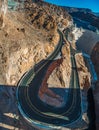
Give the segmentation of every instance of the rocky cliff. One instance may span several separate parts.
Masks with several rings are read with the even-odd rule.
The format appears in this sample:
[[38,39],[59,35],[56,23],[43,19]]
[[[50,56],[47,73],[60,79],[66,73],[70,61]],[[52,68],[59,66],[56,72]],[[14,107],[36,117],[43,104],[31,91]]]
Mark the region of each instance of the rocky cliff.
[[90,88],[91,84],[91,75],[88,69],[84,60],[84,56],[83,58],[82,54],[77,54],[75,58],[76,58],[77,70],[78,70],[79,80],[81,89],[88,90]]
[[[91,25],[99,29],[99,17],[96,15],[94,15],[96,14],[89,9],[83,8],[77,8],[73,7],[75,8],[71,7],[64,7],[66,10],[72,17],[77,18],[86,22],[89,23],[89,27]],[[90,30],[90,27],[89,28]]]
[[70,52],[70,47],[68,41],[62,48],[62,54],[63,60],[61,64],[54,69],[52,73],[48,79],[47,84],[48,82],[49,87],[53,86],[51,87],[55,87],[58,88],[56,87],[61,88],[68,88],[69,87],[71,72],[71,67]]
[[[18,82],[22,75],[37,63],[43,59],[45,59],[52,53],[59,41],[59,34],[57,33],[57,29],[58,27],[61,31],[65,29],[71,24],[72,20],[71,16],[62,8],[57,6],[48,4],[48,3],[35,0],[35,2],[32,2],[32,0],[26,0],[24,4],[24,8],[13,11],[8,11],[4,19],[3,20],[5,24],[4,28],[0,28],[0,80],[0,84],[13,85],[17,85]],[[71,67],[71,63],[70,44],[66,41],[63,46],[61,51],[62,53],[62,60],[55,60],[47,71],[43,82],[41,88],[41,92],[42,90],[45,95],[46,92],[49,97],[45,97],[48,104],[53,105],[55,105],[59,107],[64,104],[64,100],[50,91],[46,91],[45,90],[49,90],[52,88],[57,88],[68,89],[70,84],[70,80],[72,68]],[[9,125],[1,124],[1,126],[5,128],[6,127],[10,129],[20,129],[25,130],[30,129],[28,130],[33,130],[33,128],[29,128],[29,126],[25,126],[27,125],[21,122],[23,121],[19,119],[12,113],[14,113],[19,116],[18,110],[17,108],[15,96],[15,91],[17,91],[13,88],[8,88],[6,89],[2,88],[0,92],[1,99],[4,99],[0,103],[2,111],[0,110],[2,116],[1,120],[5,122],[10,122],[10,126]],[[90,84],[90,73],[89,73],[83,58],[82,55],[78,55],[75,57],[79,76],[81,89],[88,88]],[[12,123],[10,118],[9,120],[9,117],[13,118],[13,119]],[[0,17],[1,22],[2,24],[2,17]],[[59,92],[63,95],[66,95],[61,92]],[[43,90],[45,86],[47,89]],[[55,97],[53,96],[57,96],[53,99],[51,97]],[[16,119],[18,122],[15,123]],[[10,107],[13,105],[15,107]],[[8,116],[8,118],[4,117]],[[3,114],[6,113],[6,115]],[[13,127],[11,127],[12,124]],[[62,62],[57,62],[60,61]]]
[[71,23],[72,19],[72,17],[66,12],[64,8],[51,4],[41,1],[40,0],[35,3],[34,3],[30,0],[26,0],[25,5],[25,10],[27,15],[26,15],[29,20],[30,20],[31,24],[32,24],[38,28],[43,28],[48,31],[49,29],[53,29],[58,27],[59,28],[65,28]]
[[[34,2],[27,0],[24,4],[24,10],[20,8],[19,12],[18,10],[14,11],[8,10],[8,11],[4,19],[1,15],[0,19],[0,23],[4,22],[5,26],[3,26],[5,27],[0,29],[0,59],[1,57],[0,66],[0,77],[0,82],[1,84],[5,84],[16,85],[21,76],[33,66],[41,60],[44,59],[53,51],[59,40],[59,34],[57,33],[57,29],[59,24],[62,24],[62,27],[67,27],[71,21],[71,18],[66,11],[61,11],[63,10],[59,7],[45,3],[41,2]],[[61,16],[60,18],[60,14],[61,12]]]

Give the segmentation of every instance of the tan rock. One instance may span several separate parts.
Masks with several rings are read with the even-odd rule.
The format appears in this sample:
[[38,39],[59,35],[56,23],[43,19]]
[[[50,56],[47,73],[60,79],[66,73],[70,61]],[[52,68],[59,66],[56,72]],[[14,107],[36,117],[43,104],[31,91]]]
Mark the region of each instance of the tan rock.
[[64,88],[68,88],[70,83],[71,70],[71,66],[70,53],[70,47],[68,43],[64,45],[62,49],[62,57],[64,57],[63,60],[62,64],[55,69],[50,76],[47,82],[49,85],[49,87],[55,87]]
[[88,72],[88,68],[87,68],[83,57],[82,54],[76,54],[75,58],[76,60],[77,67],[79,78],[80,85],[81,89],[87,89],[87,91],[90,86],[91,82],[90,83],[91,79],[91,75],[89,71]]
[[[17,85],[18,82],[22,75],[37,63],[41,60],[46,58],[54,49],[59,40],[59,35],[57,35],[57,31],[53,31],[49,32],[49,33],[44,30],[43,29],[39,30],[33,27],[33,26],[26,22],[24,22],[25,20],[25,14],[21,12],[21,18],[20,16],[20,12],[8,12],[7,16],[5,18],[5,27],[1,30],[0,31],[0,72],[0,83],[6,84]],[[56,37],[56,40],[53,41],[53,45],[51,44],[47,38],[50,33],[55,33],[54,38],[55,39]],[[44,48],[47,44],[48,49],[46,48],[45,50]],[[13,16],[13,20],[12,18]]]
[[0,29],[3,25],[3,16],[1,14],[0,19]]

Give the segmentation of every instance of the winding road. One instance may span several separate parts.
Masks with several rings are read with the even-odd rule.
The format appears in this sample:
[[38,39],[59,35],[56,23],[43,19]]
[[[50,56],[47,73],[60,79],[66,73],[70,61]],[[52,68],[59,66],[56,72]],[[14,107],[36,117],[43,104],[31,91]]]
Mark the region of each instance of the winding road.
[[60,39],[58,44],[54,51],[47,59],[42,61],[35,66],[26,73],[19,82],[18,85],[17,94],[16,92],[18,104],[19,110],[22,115],[31,125],[35,125],[41,128],[56,128],[67,127],[75,123],[76,121],[81,119],[82,117],[81,103],[80,88],[78,76],[76,65],[75,56],[76,53],[70,45],[71,57],[71,64],[72,68],[70,85],[66,104],[62,107],[59,108],[53,107],[49,105],[44,103],[39,99],[38,95],[38,91],[40,86],[42,82],[49,65],[53,62],[54,58],[57,56],[61,49],[63,41],[63,34],[59,31],[58,31],[60,35]]

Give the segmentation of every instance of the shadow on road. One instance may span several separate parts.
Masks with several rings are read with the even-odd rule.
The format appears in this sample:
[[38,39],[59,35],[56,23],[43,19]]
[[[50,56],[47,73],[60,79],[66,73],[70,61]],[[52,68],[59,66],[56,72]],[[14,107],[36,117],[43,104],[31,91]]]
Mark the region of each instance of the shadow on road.
[[17,87],[15,86],[11,87],[13,86],[1,85],[0,86],[0,130],[13,130],[17,129],[18,130],[36,130],[36,129],[32,127],[32,128],[29,126],[27,124],[20,115],[19,111],[18,110],[16,98],[16,89]]
[[95,119],[96,121],[95,108],[95,103],[94,102],[93,91],[91,87],[88,91],[87,97],[88,103],[88,109],[87,113],[89,120],[89,126],[87,130],[96,130]]
[[[66,112],[66,109],[69,109],[70,106],[75,106],[75,104],[78,109],[79,107],[78,99],[77,98],[77,102],[75,102],[75,99],[80,96],[80,89],[78,88],[73,88],[72,77],[71,79],[69,88],[49,88],[53,91],[58,95],[62,97],[65,102],[63,107],[59,108],[58,109],[49,105],[44,104],[38,97],[38,90],[42,81],[43,77],[45,74],[48,67],[53,61],[49,61],[43,60],[34,67],[34,72],[37,72],[38,70],[38,73],[33,80],[29,85],[28,90],[28,94],[30,102],[33,104],[39,109],[44,112],[50,111],[50,110],[56,113],[61,114],[62,112]],[[6,86],[0,86],[0,125],[0,130],[12,129],[19,128],[17,129],[28,130],[34,130],[36,129],[32,127],[27,125],[27,124],[20,115],[17,107],[16,92],[16,87]],[[90,90],[89,88],[88,95],[88,116],[90,121],[88,130],[95,130],[95,119],[94,102],[92,92],[91,88]],[[43,121],[38,116],[34,114],[30,107],[29,107],[25,98],[27,95],[25,91],[27,86],[21,86],[20,89],[20,103],[23,104],[25,111],[27,111],[31,118],[32,119],[34,115],[37,120],[39,120]],[[75,114],[73,115],[76,119],[76,115],[78,114],[78,111],[73,109],[73,110]],[[69,121],[73,119],[72,116],[72,113],[71,113]],[[64,125],[65,122],[60,119],[58,124],[59,126],[60,120],[61,120]],[[50,119],[48,123],[52,123],[52,118],[51,120]],[[45,65],[42,69],[41,66],[43,66],[45,63]],[[56,120],[53,119],[53,123],[55,121],[56,123]],[[47,107],[48,109],[46,110],[45,108]],[[74,99],[74,102],[71,101]],[[38,69],[41,68],[40,70]],[[39,80],[39,84],[38,82]],[[33,93],[34,92],[36,93]],[[67,100],[68,99],[70,100]],[[79,101],[80,103],[80,100]],[[44,119],[45,121],[45,118]]]

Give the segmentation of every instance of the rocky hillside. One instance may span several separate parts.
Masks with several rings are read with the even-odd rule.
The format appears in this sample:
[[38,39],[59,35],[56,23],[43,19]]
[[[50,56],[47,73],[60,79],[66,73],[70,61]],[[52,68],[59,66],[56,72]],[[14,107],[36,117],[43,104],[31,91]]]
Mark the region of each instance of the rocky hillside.
[[43,28],[47,30],[48,32],[51,29],[58,28],[56,27],[62,28],[66,28],[70,23],[71,20],[72,22],[72,19],[70,15],[65,11],[66,10],[58,6],[54,5],[44,2],[40,1],[40,0],[35,3],[34,3],[30,0],[26,0],[25,5],[25,10],[27,18],[31,23],[32,24],[36,27],[39,28]]
[[[27,0],[24,4],[24,10],[21,8],[17,10],[13,11],[9,10],[8,11],[4,18],[0,13],[0,21],[1,25],[0,32],[0,69],[1,67],[0,71],[0,83],[3,84],[7,84],[16,85],[19,80],[24,73],[41,60],[46,58],[54,49],[58,43],[59,39],[59,35],[57,32],[57,28],[59,27],[61,28],[69,26],[70,21],[71,23],[71,18],[69,14],[65,11],[64,11],[59,7],[45,3],[39,2],[34,3],[31,1]],[[2,26],[3,24],[4,22],[4,27]],[[60,14],[61,12],[61,16],[60,18]],[[61,24],[62,26],[59,25]]]
[[[31,1],[33,0],[26,0],[24,4],[24,9],[22,5],[22,8],[16,7],[18,8],[14,11],[8,10],[8,11],[4,18],[0,13],[0,24],[1,22],[0,31],[0,84],[12,85],[16,85],[23,74],[36,64],[43,59],[45,59],[52,53],[59,41],[59,35],[57,31],[57,29],[63,30],[67,28],[72,23],[72,19],[70,15],[66,12],[66,10],[60,7],[43,2],[38,0],[34,0],[34,2]],[[47,86],[47,90],[49,90],[52,88],[64,88],[64,90],[68,89],[70,84],[71,72],[72,70],[71,63],[70,44],[65,40],[64,44],[61,51],[62,53],[62,61],[60,60],[55,60],[53,64],[48,69],[46,73],[44,81],[42,84],[46,82],[46,86],[42,87],[43,92],[45,87]],[[24,123],[26,122],[22,119],[20,119],[20,115],[19,115],[17,106],[16,101],[15,92],[16,94],[16,88],[13,87],[7,88],[2,87],[0,93],[1,100],[0,105],[1,106],[0,111],[0,115],[2,115],[0,118],[1,119],[3,123],[1,125],[3,130],[6,128],[10,129],[33,130],[35,129],[33,128],[28,128],[30,127]],[[90,86],[90,73],[87,68],[83,58],[82,55],[76,55],[76,58],[75,56],[79,76],[80,82],[80,86],[82,90],[82,91]],[[63,100],[59,97],[58,96],[58,100],[52,97],[53,94],[52,91],[48,91],[47,95],[48,94],[52,96],[48,97],[45,97],[47,103],[53,105],[55,105],[59,107],[64,104]],[[83,106],[85,107],[85,102],[87,102],[87,98],[86,101],[84,100]],[[6,122],[9,122],[10,125],[6,125]],[[55,66],[53,66],[54,64],[55,62]],[[64,93],[61,94],[65,95]],[[4,22],[4,27],[3,25]],[[57,66],[56,65],[57,62]]]
[[[5,84],[16,85],[23,74],[41,60],[46,58],[54,49],[58,43],[59,39],[59,35],[57,32],[58,27],[61,30],[65,29],[72,23],[72,19],[70,15],[66,12],[66,10],[60,7],[45,2],[39,1],[32,2],[31,0],[26,0],[24,4],[24,11],[22,7],[20,10],[12,11],[8,11],[4,19],[2,19],[5,25],[0,31],[0,59],[1,57],[0,70],[0,82],[1,84]],[[61,65],[53,71],[51,75],[48,80],[48,84],[54,83],[53,84],[54,86],[65,87],[69,87],[70,77],[71,71],[70,50],[69,44],[68,44],[62,48],[62,51],[64,59]],[[80,73],[80,78],[82,74],[81,83],[81,88],[83,88],[85,83],[86,83],[86,75],[88,79],[89,73],[85,66],[84,60],[82,59],[80,63],[79,60],[82,57],[78,57],[78,66],[82,65],[81,66],[81,72],[83,71],[84,73]],[[88,85],[87,86],[89,85],[89,81],[88,80]]]
[[79,8],[68,7],[64,7],[69,14],[74,18],[75,23],[79,24],[80,27],[82,23],[83,27],[87,28],[85,29],[90,29],[91,30],[92,29],[94,31],[97,29],[95,28],[99,29],[99,17],[96,15],[94,15],[96,14],[89,9]]
[[[69,88],[71,76],[71,67],[70,52],[70,48],[69,44],[65,45],[64,45],[62,49],[63,62],[59,65],[61,66],[56,67],[50,76],[47,82],[49,86],[49,88],[53,87],[56,88],[54,87],[63,88]],[[87,67],[86,66],[84,59],[82,55],[83,54],[77,54],[75,58],[76,60],[77,67],[79,78],[80,88],[83,90],[84,89],[88,90],[89,86],[90,88],[90,83],[91,77],[90,73]],[[68,58],[67,56],[68,54]]]

